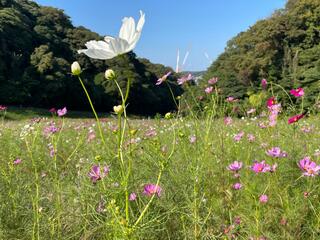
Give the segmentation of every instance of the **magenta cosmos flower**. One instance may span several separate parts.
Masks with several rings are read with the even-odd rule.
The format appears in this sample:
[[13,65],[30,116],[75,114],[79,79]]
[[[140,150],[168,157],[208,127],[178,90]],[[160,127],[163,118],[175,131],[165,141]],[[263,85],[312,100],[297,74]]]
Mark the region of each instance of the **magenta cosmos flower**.
[[264,159],[263,161],[259,162],[255,161],[253,165],[251,167],[252,170],[256,173],[270,172],[271,170],[271,166],[265,163]]
[[237,172],[242,168],[243,164],[242,162],[234,161],[234,162],[230,164],[227,168],[228,170],[232,171]]
[[163,76],[157,80],[156,85],[160,85],[161,84],[165,81],[166,81],[168,77],[173,73],[171,71],[167,73]]
[[155,194],[159,197],[161,196],[162,188],[160,186],[152,184],[148,184],[144,186],[144,189],[143,194],[145,194],[145,195],[150,197],[151,196]]
[[304,117],[304,114],[300,114],[296,115],[288,119],[288,124],[291,124],[297,122]]
[[266,79],[262,79],[261,82],[261,86],[263,90],[266,90],[267,86],[267,80]]
[[318,175],[320,170],[320,166],[315,163],[316,162],[311,161],[310,157],[306,157],[301,160],[300,160],[298,165],[301,170],[303,171],[303,175],[306,176],[314,176]]
[[287,153],[284,151],[280,151],[282,150],[278,147],[274,147],[266,151],[266,154],[271,157],[280,158],[282,158],[287,157]]
[[296,97],[300,97],[304,96],[304,92],[303,88],[296,88],[298,89],[294,89],[290,90],[290,94]]
[[206,88],[205,87],[205,91],[208,95],[209,94],[213,92],[213,87],[211,86]]
[[89,173],[90,174],[88,174],[92,182],[95,183],[100,180],[107,176],[109,172],[109,166],[104,166],[103,168],[98,165],[94,165],[94,167],[93,165]]
[[213,77],[213,78],[208,80],[208,84],[213,85],[217,83],[218,82],[218,78],[217,77]]
[[65,107],[61,109],[59,109],[58,108],[57,113],[59,117],[61,117],[65,115],[66,115],[67,111],[67,108]]
[[275,97],[272,97],[268,99],[267,102],[267,106],[270,107],[273,105],[277,104],[276,103]]

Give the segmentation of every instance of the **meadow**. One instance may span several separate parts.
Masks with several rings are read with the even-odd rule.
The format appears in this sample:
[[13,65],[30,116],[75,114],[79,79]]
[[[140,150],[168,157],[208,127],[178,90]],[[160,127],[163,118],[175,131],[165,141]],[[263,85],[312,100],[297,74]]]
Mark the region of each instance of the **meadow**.
[[[55,112],[44,117],[16,120],[2,120],[0,132],[0,156],[1,216],[0,239],[319,239],[319,174],[320,148],[319,116],[307,117],[289,125],[286,116],[281,115],[274,126],[268,126],[270,116],[252,113],[240,119],[234,117],[215,118],[212,110],[207,110],[205,117],[180,117],[168,114],[163,118],[132,120],[116,114],[100,119],[104,141],[100,137],[96,120],[91,118],[71,119],[66,112],[59,117]],[[2,116],[12,114],[9,109],[1,112]]]

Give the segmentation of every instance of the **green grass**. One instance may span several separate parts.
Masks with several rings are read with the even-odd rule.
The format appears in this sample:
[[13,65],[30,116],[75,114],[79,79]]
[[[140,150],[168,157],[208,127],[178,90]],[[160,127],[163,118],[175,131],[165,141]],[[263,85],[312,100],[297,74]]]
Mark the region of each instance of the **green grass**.
[[[52,118],[43,110],[29,109],[20,112],[17,108],[8,112],[9,119],[21,119],[17,121],[3,121],[0,131],[0,239],[230,239],[233,234],[237,240],[264,236],[268,239],[320,239],[319,177],[302,177],[302,172],[297,165],[298,161],[306,156],[310,156],[312,160],[320,164],[319,156],[314,156],[319,148],[320,130],[319,116],[302,119],[295,125],[288,125],[284,116],[274,128],[261,129],[257,125],[262,119],[251,119],[237,120],[230,126],[225,126],[222,119],[212,119],[209,114],[205,119],[181,118],[166,120],[162,119],[146,120],[131,120],[124,135],[123,152],[124,165],[119,162],[117,121],[116,117],[110,117],[101,122],[107,145],[102,145],[94,119]],[[135,223],[150,200],[143,192],[144,185],[156,182],[161,171],[160,185],[163,191],[161,197],[155,196],[138,224]],[[111,168],[109,174],[95,184],[90,179],[88,174],[93,164],[107,165]],[[265,160],[269,164],[277,163],[278,167],[274,173],[254,173],[250,168],[254,160]],[[243,162],[243,167],[239,172],[241,177],[236,179],[226,167],[235,160]],[[267,156],[266,150],[276,146],[287,152],[288,156],[280,159]],[[129,202],[129,218],[126,220],[126,185],[129,193],[136,192],[137,200]],[[60,128],[59,132],[45,136],[44,129],[52,121]],[[238,142],[233,141],[233,136],[243,130],[246,135]],[[130,176],[126,183],[122,174],[123,168],[130,169]],[[258,202],[261,194],[267,194],[270,200],[264,204]],[[235,182],[241,182],[243,188],[237,191],[231,187]],[[33,122],[29,119],[38,116],[49,117],[38,122]],[[300,129],[304,126],[312,126],[312,132],[306,133]],[[88,141],[89,131],[94,131],[97,138]],[[251,133],[257,138],[250,143],[246,136]],[[12,163],[17,157],[23,161],[16,166]],[[190,143],[189,137],[195,135],[197,139],[195,143]],[[50,143],[55,150],[54,157],[50,156]],[[235,218],[242,219],[239,225],[235,223]],[[304,197],[304,192],[309,192],[308,196]],[[26,124],[25,131],[21,130]]]

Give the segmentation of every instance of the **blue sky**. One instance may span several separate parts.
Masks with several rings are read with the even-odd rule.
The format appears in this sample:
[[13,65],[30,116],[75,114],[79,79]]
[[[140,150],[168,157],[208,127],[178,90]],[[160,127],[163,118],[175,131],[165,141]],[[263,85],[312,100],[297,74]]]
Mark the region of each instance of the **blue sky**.
[[[57,7],[64,10],[66,14],[70,16],[73,24],[77,26],[82,25],[102,35],[118,35],[122,18],[126,16],[132,16],[138,20],[140,8],[146,13],[146,21],[141,38],[135,50],[138,56],[147,58],[156,63],[160,63],[174,67],[176,63],[177,49],[180,49],[182,59],[186,51],[191,51],[188,60],[183,70],[204,70],[210,65],[210,61],[215,59],[224,49],[228,40],[240,32],[245,30],[252,25],[258,20],[270,16],[274,10],[284,7],[286,0],[180,0],[36,0],[39,4],[44,5]],[[209,61],[205,56],[205,51],[209,56]]]

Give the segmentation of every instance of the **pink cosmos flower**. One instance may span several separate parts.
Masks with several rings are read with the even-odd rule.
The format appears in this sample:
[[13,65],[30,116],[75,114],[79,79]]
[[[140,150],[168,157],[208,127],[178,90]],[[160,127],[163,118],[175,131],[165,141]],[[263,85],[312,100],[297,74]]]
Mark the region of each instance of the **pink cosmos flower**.
[[270,165],[266,164],[264,160],[260,162],[255,161],[253,165],[252,164],[251,168],[255,173],[259,173],[270,172],[271,168]]
[[7,107],[3,105],[0,105],[0,111],[4,111],[7,110]]
[[89,175],[90,178],[93,183],[95,183],[100,180],[107,176],[109,172],[109,166],[104,166],[103,168],[98,165],[93,165],[88,175]]
[[298,165],[300,169],[304,172],[303,175],[306,176],[314,176],[318,175],[320,170],[320,166],[315,163],[316,162],[311,161],[311,159],[310,157],[306,157],[301,160],[300,160]]
[[248,134],[247,137],[249,142],[254,142],[255,140],[255,136],[252,134]]
[[96,137],[96,135],[93,129],[89,129],[89,130],[87,138],[87,142],[89,142],[93,141]]
[[177,80],[179,86],[180,85],[181,85],[187,82],[192,80],[193,78],[192,74],[188,74],[188,75],[182,77]]
[[144,186],[144,189],[143,194],[145,194],[145,195],[150,197],[151,196],[155,194],[159,197],[161,196],[161,194],[162,190],[160,186],[152,184],[148,184]]
[[205,87],[205,92],[208,94],[212,93],[213,89],[213,87],[211,86],[206,88]]
[[257,125],[262,129],[267,128],[266,124],[262,122],[261,122]]
[[268,196],[264,194],[260,196],[259,199],[260,203],[267,203],[268,201]]
[[248,110],[247,113],[248,114],[252,114],[256,112],[256,109],[252,108]]
[[192,144],[196,142],[197,139],[195,135],[192,135],[192,137],[191,135],[189,139],[190,143],[192,143]]
[[200,101],[201,101],[205,98],[203,96],[199,96],[196,98]]
[[54,108],[50,108],[52,109],[49,109],[49,112],[53,114],[54,114],[58,111]]
[[56,128],[55,122],[51,121],[49,124],[49,126],[46,126],[43,131],[44,134],[47,138],[50,134],[54,134],[60,130],[57,126]]
[[233,189],[236,190],[240,190],[242,188],[242,184],[240,183],[236,183],[233,185]]
[[153,128],[151,128],[145,132],[145,136],[148,137],[153,137],[157,135],[157,133],[155,129]]
[[232,171],[237,172],[242,168],[243,164],[242,162],[234,161],[234,162],[230,164],[227,168],[228,170]]
[[244,136],[244,132],[243,131],[239,132],[239,133],[235,135],[233,139],[235,140],[233,141],[239,142],[242,138]]
[[19,158],[18,158],[14,160],[13,163],[15,165],[17,165],[21,163],[23,161]]
[[284,151],[280,151],[282,150],[278,147],[274,147],[266,151],[266,154],[271,157],[280,158],[282,158],[287,157],[287,153]]
[[276,125],[279,112],[281,111],[281,104],[274,104],[270,106],[268,106],[269,112],[269,126],[273,127],[274,126]]
[[129,197],[129,201],[135,201],[137,197],[136,192],[135,194],[134,192],[130,194]]
[[304,96],[304,92],[303,88],[296,88],[298,89],[294,89],[290,90],[290,94],[291,94],[296,97],[300,97]]
[[239,100],[231,96],[230,96],[226,98],[226,101],[230,103],[235,102],[236,102]]
[[208,80],[208,84],[213,85],[217,83],[218,82],[218,78],[216,77],[214,77]]
[[267,80],[266,79],[262,79],[261,82],[261,86],[263,90],[266,90],[267,88]]
[[160,85],[161,84],[165,81],[167,80],[167,78],[173,73],[170,71],[163,76],[157,80],[156,85]]
[[228,126],[232,124],[233,121],[231,117],[225,117],[224,120],[224,124]]
[[300,114],[296,115],[288,119],[288,124],[291,124],[297,122],[304,117],[304,114]]
[[67,108],[65,107],[62,109],[58,109],[57,112],[58,116],[61,117],[65,115],[66,115],[67,112]]

